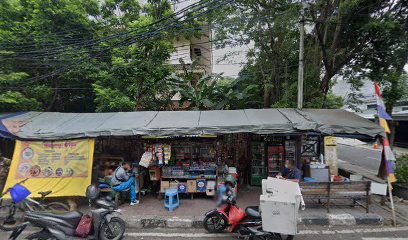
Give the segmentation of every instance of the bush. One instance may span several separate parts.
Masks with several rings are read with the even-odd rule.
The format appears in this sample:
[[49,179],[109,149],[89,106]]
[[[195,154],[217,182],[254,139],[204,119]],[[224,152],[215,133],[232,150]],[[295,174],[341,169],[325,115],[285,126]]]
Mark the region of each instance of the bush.
[[408,153],[397,158],[396,163],[395,174],[397,179],[399,183],[408,184]]

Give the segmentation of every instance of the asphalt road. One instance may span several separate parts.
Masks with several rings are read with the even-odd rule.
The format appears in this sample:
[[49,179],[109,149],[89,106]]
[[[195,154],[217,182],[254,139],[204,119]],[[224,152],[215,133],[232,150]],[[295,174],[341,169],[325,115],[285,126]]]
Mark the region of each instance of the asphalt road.
[[338,144],[337,149],[338,159],[348,162],[352,164],[364,167],[370,170],[375,170],[373,171],[377,172],[381,163],[381,151],[377,149],[368,149],[364,148]]
[[[341,227],[309,226],[311,227],[301,226],[299,234],[295,236],[295,239],[304,240],[325,240],[329,239],[340,240],[387,240],[391,239],[404,240],[408,240],[408,226],[395,228],[388,226],[380,227],[382,226],[374,227],[361,227],[345,226]],[[214,234],[209,234],[202,229],[127,229],[126,233],[125,240],[137,240],[135,239],[144,240],[178,239],[211,240],[235,240],[239,239],[237,235],[228,233]],[[23,239],[30,232],[23,232],[23,235],[19,239]],[[7,239],[7,235],[0,235],[0,239]],[[31,231],[35,229],[30,229]]]

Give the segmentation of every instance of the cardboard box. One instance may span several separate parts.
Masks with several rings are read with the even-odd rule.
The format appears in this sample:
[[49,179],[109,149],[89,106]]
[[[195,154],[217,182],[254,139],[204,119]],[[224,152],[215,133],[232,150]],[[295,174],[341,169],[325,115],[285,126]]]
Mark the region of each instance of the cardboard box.
[[214,181],[209,181],[207,182],[206,191],[206,195],[209,196],[214,196],[215,194],[216,182]]
[[202,192],[202,193],[206,192],[206,180],[204,179],[197,179],[196,182],[196,191],[198,192]]
[[187,180],[187,192],[190,193],[195,193],[196,191],[196,180]]
[[179,183],[178,186],[178,192],[181,193],[186,193],[187,191],[187,184],[185,183]]
[[161,181],[160,189],[161,190],[159,191],[164,193],[167,188],[168,190],[170,186],[170,182],[168,181]]
[[171,182],[170,183],[170,189],[178,189],[178,182],[173,181]]

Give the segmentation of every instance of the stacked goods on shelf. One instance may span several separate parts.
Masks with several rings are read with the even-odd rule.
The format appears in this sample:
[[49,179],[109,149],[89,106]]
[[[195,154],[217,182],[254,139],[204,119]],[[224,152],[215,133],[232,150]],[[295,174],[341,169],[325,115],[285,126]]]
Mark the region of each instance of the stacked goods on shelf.
[[268,146],[267,154],[268,166],[268,176],[275,176],[280,172],[282,171],[284,162],[284,147],[282,146]]
[[289,160],[294,161],[296,160],[296,141],[292,140],[286,140],[285,143],[285,160]]
[[252,142],[251,145],[251,156],[252,154],[251,163],[251,185],[261,185],[262,179],[266,177],[265,160],[265,144],[261,142]]

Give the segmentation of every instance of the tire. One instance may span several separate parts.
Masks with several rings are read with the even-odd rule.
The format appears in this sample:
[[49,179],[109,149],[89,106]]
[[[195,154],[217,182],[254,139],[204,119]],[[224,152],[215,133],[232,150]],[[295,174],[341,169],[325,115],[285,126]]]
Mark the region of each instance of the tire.
[[47,204],[44,206],[45,210],[50,211],[68,211],[70,210],[69,206],[63,203],[57,202],[52,202],[48,204]]
[[[101,240],[118,240],[122,239],[125,232],[126,224],[121,218],[117,217],[112,217],[110,222],[104,221],[101,225],[99,232],[99,236]],[[113,231],[112,233],[110,230],[111,228]]]
[[286,240],[293,240],[294,239],[294,235],[287,235],[287,236]]
[[224,231],[227,227],[228,225],[228,221],[224,216],[217,212],[210,212],[204,219],[203,224],[205,229],[210,233],[220,233]]
[[42,230],[42,231],[34,233],[26,237],[26,239],[31,240],[57,240],[51,233],[46,230]]
[[[15,205],[6,205],[0,207],[0,212],[2,217],[0,221],[0,230],[5,231],[12,231],[18,228],[23,219],[23,217],[18,217],[16,220],[15,214],[17,209]],[[4,215],[4,219],[3,217]]]

